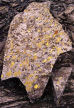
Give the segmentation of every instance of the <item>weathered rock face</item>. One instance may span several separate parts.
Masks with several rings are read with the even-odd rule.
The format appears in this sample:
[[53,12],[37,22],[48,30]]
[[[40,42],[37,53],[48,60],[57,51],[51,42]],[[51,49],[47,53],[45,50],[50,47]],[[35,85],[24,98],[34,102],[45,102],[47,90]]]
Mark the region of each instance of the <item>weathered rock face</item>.
[[63,27],[66,31],[67,32],[68,32],[72,42],[73,48],[74,46],[74,0],[53,0],[51,4],[51,8],[50,9],[52,14],[63,26]]
[[24,11],[24,12],[17,14],[14,18],[10,25],[10,27],[7,40],[6,42],[5,51],[4,62],[2,74],[1,76],[2,80],[7,79],[13,77],[18,77],[26,87],[27,92],[29,93],[29,97],[32,98],[37,98],[41,96],[50,76],[52,71],[53,66],[59,54],[67,51],[71,50],[71,42],[68,36],[64,31],[62,28],[62,26],[54,19],[49,11],[49,8],[50,2],[46,2],[40,3],[32,2]]

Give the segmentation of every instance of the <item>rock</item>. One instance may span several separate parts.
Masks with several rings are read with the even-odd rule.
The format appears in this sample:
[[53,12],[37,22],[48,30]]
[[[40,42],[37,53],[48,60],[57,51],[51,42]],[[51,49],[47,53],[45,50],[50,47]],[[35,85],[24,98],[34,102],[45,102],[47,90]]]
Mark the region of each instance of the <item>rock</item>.
[[12,21],[10,25],[10,29],[9,30],[5,48],[5,53],[3,65],[3,69],[1,77],[2,81],[3,80],[13,77],[18,77],[21,81],[26,87],[26,89],[29,95],[29,98],[32,99],[39,98],[42,94],[47,83],[51,75],[52,69],[56,60],[60,53],[63,53],[67,51],[71,50],[72,46],[70,45],[72,44],[68,36],[64,31],[61,24],[56,21],[52,16],[49,10],[50,4],[49,0],[48,2],[37,3],[35,2],[31,3],[24,11],[16,15]]
[[67,1],[63,0],[53,0],[50,7],[50,10],[53,16],[62,24],[65,31],[68,32],[72,42],[74,48],[74,34],[73,36],[74,30],[74,0],[65,0]]
[[29,103],[28,93],[27,95],[27,93],[24,86],[22,85],[21,81],[17,78],[11,78],[6,80],[5,80],[0,83],[0,108],[5,108],[10,107],[11,108],[20,104],[24,104],[22,103],[27,104]]

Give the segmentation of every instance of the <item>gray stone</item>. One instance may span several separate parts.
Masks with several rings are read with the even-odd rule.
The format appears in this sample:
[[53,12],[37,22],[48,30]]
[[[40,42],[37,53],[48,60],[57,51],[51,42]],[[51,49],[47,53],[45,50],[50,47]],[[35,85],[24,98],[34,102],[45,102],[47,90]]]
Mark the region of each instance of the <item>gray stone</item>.
[[10,29],[9,30],[5,48],[5,52],[4,59],[3,69],[1,77],[2,81],[3,80],[13,77],[18,77],[26,87],[26,89],[29,95],[29,97],[33,99],[38,98],[41,96],[47,83],[49,78],[51,75],[52,69],[55,62],[60,53],[62,53],[71,50],[72,46],[70,45],[72,44],[68,36],[64,31],[61,24],[53,18],[49,10],[50,2],[46,2],[40,3],[33,2],[21,13],[17,14],[12,21],[10,25]]

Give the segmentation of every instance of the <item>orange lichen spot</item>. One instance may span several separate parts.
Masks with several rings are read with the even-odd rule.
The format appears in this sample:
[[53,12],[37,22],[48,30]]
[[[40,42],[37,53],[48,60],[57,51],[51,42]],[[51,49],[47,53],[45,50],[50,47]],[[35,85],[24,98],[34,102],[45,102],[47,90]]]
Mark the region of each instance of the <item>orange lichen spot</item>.
[[10,77],[12,73],[11,74],[11,69],[10,71],[6,73],[6,76]]
[[12,68],[13,67],[15,63],[12,61],[10,67]]
[[39,87],[38,83],[37,85],[36,83],[34,86],[34,89],[38,89]]
[[3,78],[4,77],[2,73],[1,78]]
[[57,29],[54,33],[54,34],[58,34],[58,30]]

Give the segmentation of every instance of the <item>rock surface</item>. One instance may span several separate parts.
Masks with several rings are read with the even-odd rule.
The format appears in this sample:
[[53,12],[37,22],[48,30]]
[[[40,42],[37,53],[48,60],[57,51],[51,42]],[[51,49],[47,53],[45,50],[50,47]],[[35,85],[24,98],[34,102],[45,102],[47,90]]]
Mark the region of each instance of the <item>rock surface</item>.
[[[1,75],[2,68],[3,54],[2,49],[3,51],[3,46],[5,42],[2,40],[6,37],[7,37],[8,32],[10,23],[14,16],[19,12],[23,11],[28,5],[28,0],[0,0],[0,8],[1,8],[5,6],[4,10],[0,10],[0,25],[3,24],[2,28],[0,28],[0,40],[2,48],[0,46],[1,51],[0,52],[0,73]],[[73,66],[74,62],[74,53],[70,55],[69,53],[70,56],[68,56],[68,51],[63,57],[62,55],[58,58],[57,62],[56,67],[54,65],[54,72],[57,76],[59,72],[61,69],[61,67],[66,66],[68,66],[69,60],[71,65],[72,63],[73,67],[72,74],[70,76],[69,80],[67,82],[67,87],[65,87],[65,92],[64,90],[63,97],[61,99],[59,108],[63,107],[67,108],[65,107],[73,108],[74,106],[74,64]],[[72,37],[73,36],[74,38],[74,33],[72,31],[74,30],[70,29],[70,26],[73,28],[74,27],[70,25],[74,25],[73,24],[73,12],[69,11],[70,9],[71,5],[73,9],[74,1],[74,0],[51,0],[49,1],[53,1],[53,5],[54,9],[51,8],[50,11],[51,9],[51,14],[53,14],[55,16],[56,13],[58,13],[62,12],[61,16],[59,17],[59,15],[57,14],[57,21],[58,19],[59,18],[59,22],[63,25],[63,28],[66,29],[64,30],[70,34],[68,36]],[[9,100],[8,102],[4,103],[6,96],[6,94],[4,94],[1,102],[3,102],[0,105],[1,108],[7,108],[9,107],[14,108],[12,107],[17,108],[17,107],[20,108],[22,107],[23,108],[25,107],[30,108],[34,108],[32,107],[36,108],[38,107],[45,108],[43,107],[47,108],[51,107],[53,108],[56,106],[53,106],[54,105],[53,100],[50,102],[49,101],[45,102],[45,100],[41,102],[40,104],[40,101],[37,103],[33,105],[30,104],[29,106],[25,106],[25,105],[22,101],[21,99],[19,104],[19,99],[21,96],[20,94],[19,96],[19,91],[17,91],[18,98],[17,101],[13,100],[14,101]],[[1,92],[0,98],[2,97],[2,93],[4,93],[6,89],[5,87],[10,88],[6,83],[8,82],[8,80],[5,80],[5,84],[4,86],[2,82],[2,87],[0,84],[0,94]],[[15,94],[16,94],[16,90],[17,89],[13,90],[13,88],[11,88],[10,93],[12,99],[13,97],[12,95],[14,94],[15,91]],[[49,98],[51,99],[51,98],[47,91],[49,91],[49,87],[47,89],[46,87],[46,92]],[[66,14],[65,16],[64,14],[65,10],[66,10],[70,12]],[[63,7],[60,5],[63,4],[65,8],[65,9],[62,10]],[[6,8],[8,7],[8,11],[6,12]],[[24,98],[24,93],[22,96],[23,100]],[[29,4],[30,2],[31,1],[35,1],[33,0],[29,0]],[[57,68],[57,66],[60,70],[56,70]],[[20,88],[21,93],[23,93],[23,92]],[[9,98],[10,97],[8,94],[7,98]],[[17,98],[16,95],[13,95],[16,97],[14,98]],[[9,85],[11,83],[9,80]],[[3,13],[4,11],[7,13]],[[49,85],[49,84],[47,85],[48,87]],[[48,97],[44,98],[46,99]],[[36,0],[39,1],[41,0]],[[65,78],[65,73],[64,76]],[[12,3],[12,7],[11,5]],[[63,18],[62,16],[63,14]],[[69,18],[68,16],[69,14]],[[74,52],[74,48],[73,51]],[[61,62],[60,60],[61,58]],[[60,63],[60,67],[59,65]],[[73,44],[73,41],[72,42]],[[63,71],[64,73],[64,70]],[[17,84],[17,81],[16,82]],[[52,88],[52,85],[51,86]],[[52,102],[52,105],[51,104]]]
[[73,48],[74,46],[74,0],[53,0],[51,4],[51,8],[50,9],[53,16],[62,24],[65,31],[68,32],[69,35],[72,41]]
[[[49,11],[50,2],[38,3],[34,3],[36,2],[32,3],[31,3],[23,12],[16,15],[10,25],[10,27],[6,43],[5,50],[4,62],[2,74],[1,76],[2,80],[5,79],[7,79],[13,77],[18,77],[26,87],[27,92],[29,93],[29,97],[33,99],[35,98],[39,98],[42,94],[50,76],[52,71],[53,66],[59,54],[62,53],[69,51],[72,47],[71,46],[71,42],[67,34],[68,33],[65,33],[60,23],[59,23],[54,19]],[[71,67],[69,74],[65,77],[67,77],[67,79],[71,72]],[[67,80],[64,82],[65,84]],[[55,88],[57,88],[56,85]]]

